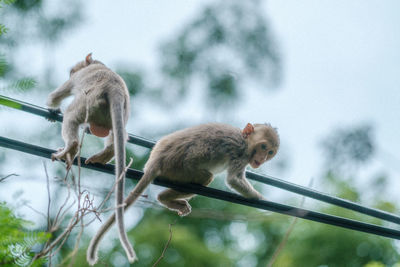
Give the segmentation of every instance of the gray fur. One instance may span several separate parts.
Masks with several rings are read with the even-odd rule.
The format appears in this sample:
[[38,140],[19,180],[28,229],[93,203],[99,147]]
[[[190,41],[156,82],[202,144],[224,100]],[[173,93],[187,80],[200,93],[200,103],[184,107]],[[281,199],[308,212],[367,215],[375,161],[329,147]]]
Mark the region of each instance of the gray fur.
[[[65,147],[52,155],[52,159],[61,159],[65,160],[67,164],[67,168],[70,168],[73,160],[77,154],[79,141],[78,139],[79,125],[85,123],[86,115],[88,115],[87,122],[91,125],[96,125],[110,130],[105,142],[105,146],[103,150],[87,159],[85,163],[100,163],[104,164],[111,160],[115,152],[116,172],[116,180],[122,176],[116,187],[116,205],[117,223],[121,242],[131,262],[135,260],[136,256],[127,236],[124,225],[124,215],[123,198],[125,177],[124,173],[125,165],[125,143],[127,139],[125,128],[129,115],[129,94],[126,86],[122,78],[114,72],[106,67],[103,63],[91,59],[91,54],[89,54],[84,61],[77,63],[71,70],[70,75],[70,79],[50,94],[47,101],[47,105],[52,108],[57,108],[65,97],[72,94],[76,96],[65,112],[62,127],[62,136],[65,142]],[[95,255],[88,255],[88,262],[93,265],[97,260]]]
[[[206,186],[213,180],[213,175],[224,170],[229,172],[226,180],[228,185],[244,196],[251,198],[262,199],[262,195],[255,190],[245,177],[245,169],[248,164],[256,159],[262,163],[274,157],[279,147],[279,137],[276,130],[269,125],[263,124],[254,124],[255,132],[244,138],[240,129],[224,124],[214,123],[212,124],[205,124],[178,131],[164,137],[155,145],[145,166],[143,176],[125,200],[126,209],[133,204],[151,182],[157,177],[163,179],[185,183],[195,183]],[[189,193],[181,192],[171,189],[167,189],[159,194],[158,200],[169,209],[177,211],[179,216],[184,216],[192,212],[188,200],[195,195]],[[88,252],[95,255],[99,242],[116,219],[114,213],[102,226],[91,241]],[[260,144],[265,144],[269,147],[263,153],[259,149]],[[273,151],[272,155],[267,153]]]

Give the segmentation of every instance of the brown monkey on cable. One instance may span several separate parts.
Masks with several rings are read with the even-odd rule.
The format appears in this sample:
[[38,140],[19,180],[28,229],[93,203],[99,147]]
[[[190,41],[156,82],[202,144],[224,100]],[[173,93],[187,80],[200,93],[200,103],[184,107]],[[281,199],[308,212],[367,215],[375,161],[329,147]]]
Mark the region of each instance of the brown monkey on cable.
[[[212,182],[214,174],[227,170],[227,184],[242,195],[249,198],[262,199],[262,195],[254,189],[245,177],[245,168],[249,163],[252,168],[257,168],[276,155],[280,142],[276,129],[267,124],[248,124],[243,130],[224,124],[215,123],[201,125],[181,130],[166,136],[156,143],[145,166],[143,176],[125,200],[126,208],[133,204],[151,182],[157,177],[171,181],[183,183],[194,183],[205,186]],[[181,216],[187,215],[192,211],[188,201],[194,194],[179,191],[172,189],[167,189],[158,195],[158,200],[169,209],[176,211]],[[91,241],[87,253],[87,260],[92,266],[97,260],[97,251],[100,240],[115,221],[114,213],[102,226]]]
[[51,109],[58,108],[63,99],[73,94],[76,97],[68,107],[64,114],[62,126],[62,136],[65,143],[65,147],[60,149],[56,153],[52,154],[52,159],[65,160],[68,169],[70,168],[79,148],[79,142],[78,137],[80,124],[89,123],[91,133],[100,137],[107,137],[105,141],[105,146],[103,150],[87,159],[85,163],[99,163],[104,164],[111,160],[115,156],[115,160],[116,166],[115,170],[116,178],[116,205],[117,223],[119,232],[120,240],[131,262],[137,257],[128,239],[124,225],[124,214],[123,197],[124,189],[125,175],[124,171],[126,158],[125,151],[125,145],[127,138],[127,134],[125,128],[129,116],[130,104],[129,93],[125,83],[122,78],[99,61],[93,60],[91,54],[88,54],[84,61],[79,62],[70,70],[70,79],[50,94],[47,100],[47,104]]

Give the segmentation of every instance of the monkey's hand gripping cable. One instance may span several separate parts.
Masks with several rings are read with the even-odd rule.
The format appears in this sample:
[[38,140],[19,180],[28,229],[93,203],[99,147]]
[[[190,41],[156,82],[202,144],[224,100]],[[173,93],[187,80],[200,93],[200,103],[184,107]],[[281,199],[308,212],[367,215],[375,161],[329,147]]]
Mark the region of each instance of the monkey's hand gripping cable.
[[[363,232],[375,234],[400,240],[400,231],[393,229],[321,213],[269,201],[249,199],[243,197],[237,194],[216,189],[192,184],[179,184],[155,179],[154,184],[200,195],[213,198],[284,214],[319,222],[338,226]],[[400,225],[400,217],[390,213],[379,210],[366,207],[356,203],[322,193],[269,176],[261,175],[250,172],[246,172],[247,178],[302,195],[306,196],[381,219],[398,224]],[[41,116],[56,121],[62,121],[62,114],[37,106],[0,95],[0,104],[6,106]],[[51,154],[55,152],[49,149],[32,145],[3,137],[0,136],[0,146],[51,159]],[[107,173],[114,174],[114,165],[108,164],[104,165],[98,164],[84,164],[85,158],[81,158],[81,166],[87,168]],[[149,148],[154,147],[154,142],[141,137],[129,134],[129,142],[141,146]],[[143,173],[139,170],[129,169],[126,178],[138,180],[142,177]],[[77,158],[73,163],[77,165]]]

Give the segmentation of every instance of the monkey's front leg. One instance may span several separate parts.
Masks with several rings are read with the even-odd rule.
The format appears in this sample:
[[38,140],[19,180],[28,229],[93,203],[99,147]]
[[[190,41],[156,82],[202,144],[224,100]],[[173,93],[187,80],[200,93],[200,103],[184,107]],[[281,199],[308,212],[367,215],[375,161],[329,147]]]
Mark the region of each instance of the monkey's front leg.
[[256,190],[255,190],[245,177],[244,170],[243,170],[239,172],[236,170],[228,170],[227,183],[229,186],[242,195],[249,198],[258,199],[266,199]]

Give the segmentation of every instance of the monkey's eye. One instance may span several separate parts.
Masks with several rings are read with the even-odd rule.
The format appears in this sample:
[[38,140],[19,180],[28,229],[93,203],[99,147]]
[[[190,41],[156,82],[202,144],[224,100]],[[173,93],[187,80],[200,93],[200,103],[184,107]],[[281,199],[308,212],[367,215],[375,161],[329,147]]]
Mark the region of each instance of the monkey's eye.
[[272,150],[271,150],[267,153],[270,155],[271,155],[275,152]]
[[264,144],[262,144],[261,147],[262,150],[266,150],[267,148],[268,147]]

